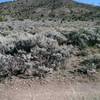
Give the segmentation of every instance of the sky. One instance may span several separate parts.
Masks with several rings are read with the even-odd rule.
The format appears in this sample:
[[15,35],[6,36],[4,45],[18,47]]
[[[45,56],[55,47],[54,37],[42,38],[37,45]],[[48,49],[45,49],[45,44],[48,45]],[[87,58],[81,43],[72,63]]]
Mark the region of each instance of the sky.
[[98,5],[100,6],[100,0],[73,0],[76,1],[89,4]]
[[[78,1],[79,2],[91,4],[96,5],[100,5],[100,0],[75,0],[73,1]],[[12,1],[14,0],[0,0],[0,2]]]
[[2,2],[10,1],[14,1],[12,0],[0,0],[0,4]]

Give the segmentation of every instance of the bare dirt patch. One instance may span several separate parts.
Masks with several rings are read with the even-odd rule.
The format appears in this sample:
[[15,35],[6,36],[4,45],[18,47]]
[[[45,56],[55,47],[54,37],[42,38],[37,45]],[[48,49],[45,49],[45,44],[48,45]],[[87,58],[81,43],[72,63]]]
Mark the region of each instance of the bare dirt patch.
[[100,100],[100,87],[99,83],[86,83],[70,82],[62,82],[57,80],[57,81],[52,80],[52,81],[47,82],[42,80],[40,83],[40,81],[32,80],[34,81],[28,80],[17,79],[9,83],[1,84],[0,85],[0,100]]

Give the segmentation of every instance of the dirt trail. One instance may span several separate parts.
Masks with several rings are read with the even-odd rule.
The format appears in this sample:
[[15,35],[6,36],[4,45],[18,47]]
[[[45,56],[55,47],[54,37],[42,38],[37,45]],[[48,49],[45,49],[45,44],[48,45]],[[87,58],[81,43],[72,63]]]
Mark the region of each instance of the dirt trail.
[[96,100],[100,100],[100,92],[100,88],[99,83],[92,83],[94,84],[87,83],[89,84],[85,83],[71,83],[57,82],[41,83],[41,84],[38,82],[28,81],[24,81],[20,80],[22,81],[17,81],[13,83],[7,84],[3,85],[5,84],[0,84],[0,100],[86,100],[81,98],[85,97],[84,98],[86,97],[91,98],[87,100],[92,100],[92,99],[94,100],[93,97],[94,96],[99,96]]

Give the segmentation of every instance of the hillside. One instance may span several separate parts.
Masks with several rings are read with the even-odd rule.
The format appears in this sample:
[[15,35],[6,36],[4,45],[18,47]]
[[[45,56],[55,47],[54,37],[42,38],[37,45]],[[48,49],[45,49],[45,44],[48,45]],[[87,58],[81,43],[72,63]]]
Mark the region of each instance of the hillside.
[[[100,16],[100,7],[96,7],[89,5],[82,4],[71,0],[43,0],[45,1],[39,0],[16,0],[18,1],[2,3],[0,5],[0,40],[0,73],[1,79],[5,77],[10,77],[14,76],[23,77],[32,77],[37,76],[35,77],[43,78],[50,73],[52,73],[61,69],[61,72],[65,70],[63,73],[67,72],[71,74],[78,74],[87,75],[92,71],[97,72],[99,68],[99,63],[100,59],[99,55],[100,41],[100,20],[99,22]],[[68,68],[67,64],[70,65]],[[5,63],[5,59],[6,61],[8,63]],[[75,62],[72,61],[74,60]],[[90,76],[93,74],[89,75]]]
[[66,0],[42,0],[44,1],[40,0],[30,0],[26,2],[24,1],[26,0],[24,0],[20,1],[11,2],[0,4],[0,9],[1,7],[0,14],[1,16],[5,16],[10,15],[12,17],[16,19],[21,19],[19,20],[28,19],[38,20],[45,19],[43,20],[48,19],[58,19],[71,21],[70,20],[76,21],[77,20],[83,21],[92,20],[99,20],[100,16],[100,9],[99,7],[95,7],[90,5],[87,5],[75,2],[76,1]]
[[[0,26],[0,72],[1,80],[5,77],[10,77],[14,76],[23,77],[27,78],[37,76],[35,77],[43,78],[50,73],[53,73],[61,69],[61,73],[65,74],[67,72],[71,74],[71,75],[76,74],[80,75],[80,74],[84,75],[92,76],[92,74],[90,75],[91,71],[94,71],[95,75],[99,70],[99,63],[100,59],[99,55],[100,41],[100,20],[99,22],[100,17],[99,12],[100,8],[98,7],[94,7],[90,5],[87,5],[68,0],[64,1],[58,0],[57,1],[53,0],[46,0],[43,2],[40,0],[28,0],[24,0],[20,1],[10,2],[0,4],[1,9],[0,14],[0,21],[1,19]],[[6,59],[6,64],[5,62]]]
[[2,3],[0,5],[0,100],[100,100],[100,7],[79,3],[72,0],[16,0],[18,1]]

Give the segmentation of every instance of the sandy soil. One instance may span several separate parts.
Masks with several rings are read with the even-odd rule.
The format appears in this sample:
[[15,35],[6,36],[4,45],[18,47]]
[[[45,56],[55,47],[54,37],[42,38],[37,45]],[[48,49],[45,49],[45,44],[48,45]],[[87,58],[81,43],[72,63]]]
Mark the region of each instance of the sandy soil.
[[[48,82],[44,81],[39,82],[39,81],[22,80],[16,80],[14,81],[13,81],[9,83],[4,84],[0,84],[0,100],[100,100],[100,87],[99,83],[87,83],[71,82],[66,82],[56,81],[52,81]],[[93,99],[93,98],[97,98],[98,99]]]

